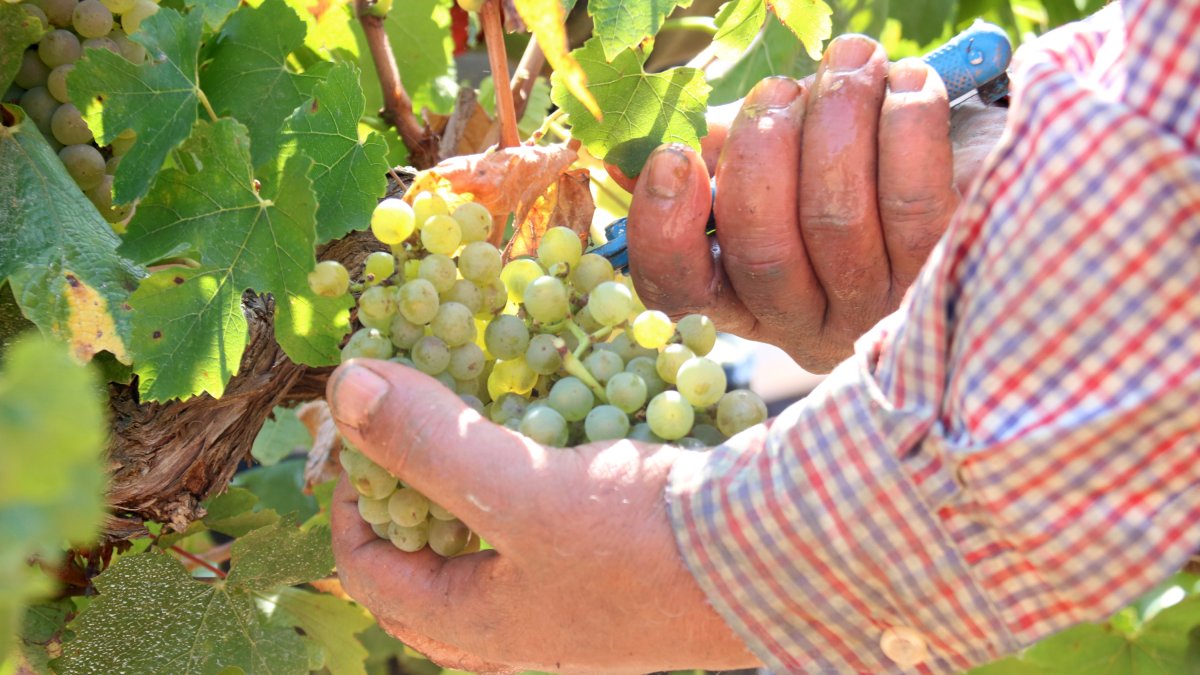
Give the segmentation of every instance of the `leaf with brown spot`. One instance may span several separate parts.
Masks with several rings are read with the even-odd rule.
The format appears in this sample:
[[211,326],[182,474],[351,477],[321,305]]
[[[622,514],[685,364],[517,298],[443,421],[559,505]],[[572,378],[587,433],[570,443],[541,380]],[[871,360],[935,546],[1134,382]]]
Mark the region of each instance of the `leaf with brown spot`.
[[129,359],[124,343],[118,332],[106,299],[92,287],[80,281],[72,273],[66,272],[68,290],[65,294],[67,305],[67,337],[76,358],[82,361],[87,361],[95,354],[101,351],[109,351],[121,362],[128,363]]
[[525,217],[514,229],[514,234],[505,251],[505,261],[516,257],[536,255],[537,246],[544,232],[553,227],[566,227],[577,233],[586,248],[595,205],[590,189],[590,173],[585,169],[575,169],[561,174],[558,181],[528,210]]

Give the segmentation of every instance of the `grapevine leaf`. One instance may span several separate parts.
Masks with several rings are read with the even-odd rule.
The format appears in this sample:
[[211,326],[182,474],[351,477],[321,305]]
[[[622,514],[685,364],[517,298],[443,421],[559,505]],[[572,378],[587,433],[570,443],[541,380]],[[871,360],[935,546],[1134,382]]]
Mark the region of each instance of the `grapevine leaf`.
[[324,525],[301,531],[291,520],[285,519],[274,524],[257,529],[237,539],[232,548],[232,568],[228,582],[251,590],[268,591],[277,587],[306,583],[325,576],[332,571],[334,563],[329,528]]
[[363,143],[359,143],[357,126],[364,109],[364,102],[357,69],[352,63],[342,62],[334,66],[324,81],[316,86],[309,100],[300,104],[285,122],[282,132],[280,161],[300,152],[314,162],[310,175],[317,200],[317,242],[321,243],[367,227],[376,204],[386,191],[387,147],[381,135],[372,132]]
[[536,256],[537,247],[545,231],[553,227],[566,227],[579,235],[585,245],[596,208],[590,189],[590,173],[585,168],[563,172],[555,183],[526,212],[524,217],[514,228],[514,233],[504,253],[508,259],[525,256]]
[[216,123],[198,122],[192,135],[178,151],[181,167],[164,170],[130,222],[121,250],[138,261],[153,261],[186,252],[200,261],[199,268],[167,268],[145,280],[129,301],[135,310],[132,343],[142,396],[156,400],[193,395],[205,391],[219,397],[231,375],[236,374],[247,339],[247,323],[241,311],[241,295],[247,289],[273,294],[276,301],[275,330],[279,343],[293,360],[311,365],[336,361],[338,341],[348,327],[348,299],[316,298],[307,287],[307,273],[314,267],[315,203],[307,174],[312,162],[295,155],[280,169],[256,178],[250,168],[247,129],[231,118]]
[[270,160],[277,151],[281,127],[292,111],[308,97],[319,79],[311,74],[293,72],[288,63],[288,55],[304,43],[306,27],[295,11],[282,0],[266,0],[259,6],[244,5],[231,15],[218,35],[211,61],[202,72],[201,83],[214,109],[220,114],[229,114],[245,124],[249,132],[252,165],[257,167]]
[[163,553],[151,552],[123,557],[93,581],[100,593],[71,625],[78,637],[64,645],[63,656],[55,662],[56,671],[63,674],[106,672],[168,673],[216,673],[235,668],[248,673],[294,673],[306,670],[307,658],[304,642],[292,628],[269,626],[257,610],[252,592],[231,581],[205,583],[192,578],[177,560]]
[[264,466],[274,465],[297,450],[306,450],[313,445],[313,440],[304,424],[297,415],[297,410],[290,408],[276,407],[272,413],[273,417],[267,420],[255,438],[251,452],[254,459]]
[[[127,344],[131,331],[131,319],[126,302],[144,271],[116,253],[120,240],[70,178],[59,159],[32,122],[18,109],[0,107],[0,200],[7,224],[0,228],[0,282],[7,277],[22,313],[44,331],[69,342],[78,359],[84,362],[101,350],[108,350],[121,361],[128,362]],[[4,119],[15,117],[16,125],[4,126]]]
[[0,3],[0,33],[6,37],[0,41],[0,92],[7,90],[20,68],[26,47],[39,39],[44,31],[39,19],[28,12],[20,5]]
[[[942,36],[946,27],[946,23],[952,19],[957,0],[908,0],[904,2],[889,3],[888,8],[888,16],[900,21],[901,33],[904,39],[911,40],[923,45],[931,42]],[[1069,1],[1064,3],[1074,8],[1074,3]],[[1042,3],[1049,6],[1051,3]]]
[[641,60],[636,52],[628,49],[608,64],[598,39],[593,38],[573,52],[587,74],[589,86],[605,112],[605,119],[599,122],[587,114],[578,100],[564,88],[559,73],[554,72],[552,97],[555,103],[570,114],[573,136],[583,142],[592,154],[616,165],[628,176],[637,176],[650,152],[662,143],[679,142],[699,149],[699,139],[707,133],[705,117],[709,88],[700,69],[681,67],[654,74],[644,73]]
[[591,0],[587,5],[588,14],[593,18],[594,33],[601,42],[605,59],[612,62],[626,49],[639,47],[646,40],[655,36],[668,15],[678,7],[689,7],[692,0],[666,0],[662,2],[647,2],[635,0]]
[[[25,610],[17,637],[16,672],[48,673],[52,672],[49,663],[50,658],[49,651],[53,649],[56,653],[61,649],[61,645],[68,620],[76,613],[73,603],[68,599],[59,599],[36,603]],[[0,636],[9,635],[0,626]]]
[[227,18],[238,6],[240,0],[184,0],[190,12],[203,14],[205,25],[212,30],[219,28]]
[[325,594],[311,592],[289,587],[281,589],[275,600],[274,621],[302,629],[307,637],[315,641],[325,653],[325,666],[332,675],[366,675],[364,664],[369,654],[356,635],[374,624],[374,620],[361,607],[340,598]]
[[147,48],[146,62],[137,65],[105,49],[87,49],[68,77],[68,89],[72,102],[83,114],[99,145],[108,145],[122,132],[131,129],[137,134],[137,139],[122,160],[114,176],[114,202],[127,204],[144,195],[170,152],[188,136],[196,119],[200,97],[197,72],[198,55],[204,17],[198,12],[185,16],[165,7],[142,22],[141,28],[130,37]]
[[566,11],[559,0],[515,0],[517,11],[537,40],[554,72],[554,79],[558,86],[565,87],[584,110],[598,121],[604,117],[602,107],[588,86],[589,74],[574,52],[570,52],[566,29]]
[[[453,55],[454,45],[450,32],[450,7],[453,3],[448,0],[404,0],[394,3],[385,20],[384,26],[394,53],[395,61],[406,90],[412,99],[414,110],[419,114],[424,109],[441,114],[447,114],[452,110],[458,90],[456,67]],[[375,111],[384,106],[379,79],[373,71],[365,71],[361,80],[368,110]],[[361,53],[367,53],[366,42],[359,24],[354,21],[353,28]]]
[[232,537],[240,537],[259,528],[274,524],[280,520],[279,515],[271,509],[255,510],[254,508],[259,502],[258,497],[244,488],[231,487],[224,493],[210,500],[205,506],[207,512],[202,523],[210,529]]
[[314,515],[318,509],[317,501],[313,495],[305,493],[305,481],[304,472],[306,463],[304,459],[285,459],[274,466],[262,466],[238,473],[234,480],[233,484],[251,491],[260,499],[259,507],[273,510],[277,513],[289,515],[302,522]]
[[714,49],[720,59],[732,61],[741,56],[761,31],[766,18],[766,8],[764,0],[732,0],[721,6],[714,20],[718,30],[713,38]]
[[327,58],[339,52],[350,60],[358,61],[359,51],[353,30],[355,22],[351,3],[322,0],[286,0],[305,23],[307,28],[305,46],[315,54]]
[[832,34],[832,9],[822,0],[766,0],[767,7],[772,10],[783,24],[791,30],[804,45],[810,58],[816,60],[821,58],[822,42]]
[[802,77],[815,72],[817,62],[809,57],[802,43],[772,15],[768,15],[762,34],[728,71],[711,81],[712,91],[709,101],[711,105],[721,105],[735,101],[746,95],[753,86],[763,78],[773,75],[781,75],[791,77]]

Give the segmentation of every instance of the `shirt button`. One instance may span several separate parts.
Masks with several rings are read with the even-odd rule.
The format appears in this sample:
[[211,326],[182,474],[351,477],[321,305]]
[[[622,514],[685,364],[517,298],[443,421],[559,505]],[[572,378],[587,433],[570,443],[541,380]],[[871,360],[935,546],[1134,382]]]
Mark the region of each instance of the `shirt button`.
[[926,643],[920,633],[908,627],[900,626],[885,630],[880,641],[881,649],[888,658],[901,667],[909,667],[918,665],[925,661],[928,655]]

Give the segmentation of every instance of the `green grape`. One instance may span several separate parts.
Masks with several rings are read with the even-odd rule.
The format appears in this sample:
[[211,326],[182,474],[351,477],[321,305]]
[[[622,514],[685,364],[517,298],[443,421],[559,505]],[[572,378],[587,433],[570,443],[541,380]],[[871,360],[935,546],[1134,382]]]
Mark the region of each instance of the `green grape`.
[[420,228],[421,243],[428,252],[451,255],[460,247],[462,236],[461,229],[456,221],[448,215],[435,215],[426,220]]
[[110,146],[114,156],[124,156],[133,145],[136,140],[136,133],[131,129],[127,129],[119,134],[112,142]]
[[452,288],[457,278],[457,271],[452,259],[446,255],[434,253],[428,255],[418,263],[418,277],[430,281],[438,293],[445,293]]
[[666,440],[675,440],[686,436],[691,429],[694,419],[694,411],[692,406],[678,391],[665,391],[655,396],[650,402],[647,407],[646,419],[652,431],[658,436]]
[[[482,416],[485,412],[484,405],[480,399],[476,395],[460,392],[456,388],[456,392],[459,393],[459,398],[470,408]],[[474,384],[478,385],[476,380],[470,380]],[[452,355],[451,367],[453,367],[453,353]]]
[[388,535],[391,542],[396,548],[405,552],[414,553],[424,549],[428,541],[428,521],[424,521],[412,527],[403,527],[394,522],[389,526]]
[[485,343],[488,350],[496,359],[511,359],[525,354],[530,342],[530,335],[524,321],[512,315],[502,315],[497,317],[488,325],[485,331]]
[[604,328],[604,325],[599,323],[594,317],[588,307],[586,305],[576,313],[574,318],[576,322],[583,331],[587,333],[592,333]]
[[577,265],[572,268],[569,278],[578,292],[587,294],[601,283],[613,280],[614,276],[613,266],[607,259],[600,255],[592,253],[587,253],[580,258]]
[[441,294],[440,299],[442,303],[455,302],[464,305],[471,311],[472,315],[477,315],[483,308],[483,294],[479,287],[472,282],[465,279],[457,279],[448,291]]
[[387,499],[397,487],[397,479],[381,467],[360,452],[347,447],[342,449],[339,459],[342,466],[359,495],[374,499]]
[[341,361],[345,362],[355,358],[389,359],[394,352],[392,344],[381,332],[374,328],[362,328],[352,334],[346,345],[341,350]]
[[623,371],[626,363],[612,350],[593,350],[593,352],[583,359],[583,363],[600,384],[604,385],[613,377]]
[[697,356],[703,356],[709,353],[715,344],[717,336],[717,332],[714,324],[708,317],[700,314],[691,314],[680,320],[676,327],[683,344],[693,351]]
[[436,375],[445,371],[449,364],[450,356],[450,349],[443,340],[434,336],[425,336],[416,342],[410,351],[410,357],[418,370],[430,375]]
[[725,394],[718,402],[716,416],[717,428],[727,437],[731,437],[742,431],[765,421],[768,413],[766,405],[758,395],[748,390],[735,390]]
[[458,258],[458,269],[464,278],[480,284],[486,283],[499,277],[503,265],[501,252],[494,246],[487,242],[471,242],[464,247]]
[[589,293],[588,309],[599,323],[606,326],[615,326],[627,320],[633,305],[632,295],[625,285],[612,281],[607,281],[599,284]]
[[725,442],[726,438],[717,428],[709,424],[695,424],[692,429],[691,436],[698,440],[704,445],[708,447],[712,447],[720,445]]
[[444,557],[451,557],[463,551],[470,539],[471,533],[468,527],[457,519],[449,520],[431,519],[428,524],[428,545],[436,553]]
[[112,195],[113,177],[105,174],[97,185],[84,193],[105,219],[108,223],[118,223],[128,217],[132,209],[131,205],[122,205],[114,206],[112,202]]
[[586,416],[584,426],[587,439],[592,442],[621,439],[627,435],[630,429],[630,424],[628,416],[624,411],[613,405],[601,405],[591,410]]
[[413,200],[413,210],[417,227],[422,228],[427,220],[433,216],[438,215],[449,215],[449,210],[444,198],[432,192],[423,192],[416,195]]
[[656,357],[636,357],[627,363],[625,371],[640,376],[647,389],[647,396],[651,398],[667,389],[667,384],[659,375],[657,369],[657,354]]
[[503,268],[500,277],[507,289],[508,299],[514,303],[521,303],[528,285],[534,280],[542,276],[545,272],[536,261],[528,258],[521,258],[509,261]]
[[474,380],[482,374],[486,360],[483,351],[473,342],[456,347],[451,350],[450,360],[446,370],[457,380]]
[[411,487],[403,486],[393,492],[387,502],[386,511],[391,521],[403,527],[413,527],[424,521],[428,515],[430,501],[426,497]]
[[676,374],[676,388],[694,407],[703,408],[716,404],[726,391],[727,379],[722,367],[716,362],[704,357],[693,357],[681,364]]
[[669,318],[665,313],[655,310],[650,310],[639,313],[630,328],[634,339],[639,346],[649,349],[660,349],[669,342],[674,332],[674,328]]
[[420,325],[428,324],[435,317],[440,303],[437,291],[432,283],[425,279],[418,278],[407,282],[399,287],[398,296],[399,311],[409,322]]
[[493,225],[493,220],[492,216],[483,205],[477,202],[464,202],[454,209],[452,216],[459,224],[462,231],[462,238],[464,243],[480,242],[488,239]]
[[446,388],[452,391],[455,391],[457,387],[457,381],[448,372],[444,371],[432,376]]
[[66,64],[76,62],[82,54],[82,46],[76,35],[69,30],[57,29],[46,34],[38,43],[38,55],[42,62],[50,69]]
[[456,520],[455,516],[443,507],[431,501],[430,503],[429,512],[430,517],[437,520]]
[[320,296],[336,298],[345,295],[349,288],[349,273],[340,262],[332,260],[325,260],[317,263],[313,271],[308,274],[308,283],[313,292]]
[[555,323],[568,317],[570,307],[566,288],[562,281],[555,277],[544,275],[532,281],[525,289],[523,303],[526,310],[535,320],[545,324]]
[[647,423],[642,422],[633,426],[626,438],[632,440],[650,443],[663,443],[665,439],[663,439],[655,434]]
[[142,64],[146,58],[146,51],[143,46],[129,39],[123,30],[115,29],[108,35],[119,47],[121,55],[127,60],[135,64]]
[[538,406],[527,409],[520,422],[519,431],[539,444],[556,447],[566,447],[569,437],[569,431],[566,421],[560,413],[554,409],[546,406]]
[[66,76],[75,68],[74,64],[64,64],[51,70],[46,80],[46,88],[53,97],[61,103],[65,103],[69,102],[67,87]]
[[414,209],[401,199],[393,198],[386,198],[377,205],[372,214],[370,225],[372,233],[380,242],[389,245],[398,245],[408,239],[414,231],[415,227]]
[[387,252],[377,251],[367,256],[364,267],[365,280],[368,285],[376,285],[390,278],[395,272],[395,259],[393,255]]
[[606,396],[611,404],[625,412],[632,414],[641,408],[646,402],[648,395],[647,387],[643,379],[634,373],[626,372],[615,374],[606,384]]
[[459,7],[466,12],[477,13],[481,11],[487,0],[456,0]]
[[[469,379],[456,379],[454,391],[465,401],[483,415],[484,405],[479,397],[480,389],[482,382],[482,373],[486,368],[486,360],[480,368],[480,375]],[[454,355],[452,352],[452,360],[447,372],[449,372],[449,368],[454,367]],[[476,401],[478,401],[478,407],[474,406]]]
[[113,14],[121,14],[132,9],[137,2],[134,0],[100,0]]
[[503,424],[508,420],[514,418],[519,419],[524,415],[529,403],[528,399],[520,395],[512,393],[505,393],[492,403],[488,412],[489,419],[498,424]]
[[43,32],[49,29],[50,25],[49,19],[43,10],[38,6],[27,2],[19,5],[28,15],[37,19],[41,26]]
[[388,509],[388,499],[373,499],[360,495],[358,499],[358,510],[363,520],[372,525],[382,525],[387,524],[390,520]]
[[451,347],[457,347],[475,341],[476,331],[473,313],[466,306],[451,302],[440,305],[435,317],[430,324],[433,334],[441,339]]
[[19,104],[26,112],[37,127],[49,141],[53,141],[51,126],[53,115],[60,105],[43,86],[36,86],[27,91],[20,97]]
[[113,28],[113,13],[99,0],[83,0],[74,8],[72,23],[75,32],[86,38],[96,38],[106,36]]
[[537,254],[538,260],[542,267],[548,270],[554,264],[562,263],[573,269],[578,264],[582,255],[582,244],[578,235],[570,229],[565,227],[554,227],[544,231],[537,248]]
[[378,537],[382,539],[388,539],[388,530],[392,523],[390,520],[382,524],[370,524],[371,529],[376,535]]
[[672,344],[665,348],[658,356],[656,362],[656,370],[663,381],[670,384],[675,384],[677,373],[683,363],[694,356],[691,350],[681,344]]
[[114,175],[121,161],[121,157],[114,156],[109,158],[106,162],[106,173],[109,175]]
[[72,103],[60,105],[51,118],[51,129],[55,139],[64,145],[86,144],[92,142],[93,136],[78,110]]
[[519,357],[511,360],[499,360],[494,363],[492,371],[488,376],[487,383],[488,394],[494,400],[506,393],[528,394],[533,388],[537,380],[537,373],[530,369],[524,358]]
[[121,52],[119,45],[113,40],[107,37],[95,37],[82,40],[81,46],[85,53],[89,49],[103,49],[120,56]]
[[121,27],[125,34],[130,35],[138,31],[143,21],[159,11],[158,5],[150,0],[135,0],[134,6],[121,15]]
[[105,160],[98,150],[94,146],[87,144],[79,144],[65,146],[59,151],[58,155],[70,176],[83,191],[96,187],[101,181],[105,175]]
[[568,376],[560,380],[553,385],[547,398],[547,402],[567,420],[573,422],[583,420],[595,403],[594,397],[589,387],[576,377]]
[[59,27],[67,27],[71,25],[73,16],[74,9],[78,0],[38,0],[38,4],[52,25]]
[[613,351],[626,363],[640,356],[648,356],[652,358],[657,358],[657,350],[653,350],[642,347],[636,343],[632,335],[632,330],[626,330],[619,333],[608,343]]
[[555,336],[548,334],[541,334],[531,337],[525,353],[525,359],[531,369],[539,375],[550,375],[555,373],[562,367],[563,359],[555,344]]
[[499,279],[495,279],[480,288],[483,298],[483,307],[481,312],[491,315],[497,314],[503,311],[509,300],[509,292],[504,282]]
[[424,327],[410,322],[400,314],[396,314],[392,319],[389,328],[389,335],[392,342],[397,348],[408,350],[419,340],[425,336]]
[[358,301],[358,314],[361,320],[368,320],[374,325],[389,326],[391,321],[397,310],[397,304],[392,290],[388,288],[379,286],[372,286],[363,292]]
[[32,89],[46,84],[52,69],[43,62],[35,49],[30,49],[23,52],[21,64],[15,76],[14,81],[17,85],[25,89]]

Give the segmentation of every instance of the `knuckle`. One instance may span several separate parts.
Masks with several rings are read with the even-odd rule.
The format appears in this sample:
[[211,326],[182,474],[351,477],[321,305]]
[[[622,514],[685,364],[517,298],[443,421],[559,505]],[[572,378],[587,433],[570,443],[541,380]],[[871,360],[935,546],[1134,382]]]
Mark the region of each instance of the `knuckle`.
[[930,228],[920,231],[909,226],[916,224],[925,225],[944,224],[951,212],[951,198],[945,191],[933,190],[926,190],[910,194],[881,196],[879,200],[880,214],[886,228],[890,229],[895,226],[901,227],[902,236],[915,235],[913,244],[924,244],[929,235],[928,230],[936,230],[936,235],[940,236],[942,227]]
[[835,205],[828,205],[824,208],[803,210],[800,215],[803,230],[810,233],[823,235],[824,234],[843,236],[856,229],[857,225],[863,220],[858,214],[856,209],[846,209],[828,208]]

